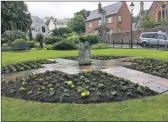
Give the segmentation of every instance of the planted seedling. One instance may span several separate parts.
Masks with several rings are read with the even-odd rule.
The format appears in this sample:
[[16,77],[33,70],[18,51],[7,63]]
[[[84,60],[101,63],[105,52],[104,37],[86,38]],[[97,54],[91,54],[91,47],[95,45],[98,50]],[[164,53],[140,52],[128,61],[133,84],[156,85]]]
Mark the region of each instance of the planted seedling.
[[104,84],[100,83],[98,84],[98,88],[104,88]]
[[19,91],[24,92],[26,91],[26,88],[22,87],[20,87]]
[[51,88],[49,89],[50,93],[51,96],[55,94],[54,88]]
[[42,91],[37,91],[36,95],[38,95],[42,94]]
[[81,94],[82,98],[83,97],[89,96],[89,91],[83,91]]

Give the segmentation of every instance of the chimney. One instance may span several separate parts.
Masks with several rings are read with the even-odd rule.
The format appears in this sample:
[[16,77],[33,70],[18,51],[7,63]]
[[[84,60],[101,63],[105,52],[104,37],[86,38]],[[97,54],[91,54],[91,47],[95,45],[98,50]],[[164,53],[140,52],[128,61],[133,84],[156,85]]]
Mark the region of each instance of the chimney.
[[101,3],[99,1],[98,8],[98,12],[101,13]]
[[142,1],[140,1],[140,16],[141,16],[144,10],[144,2]]

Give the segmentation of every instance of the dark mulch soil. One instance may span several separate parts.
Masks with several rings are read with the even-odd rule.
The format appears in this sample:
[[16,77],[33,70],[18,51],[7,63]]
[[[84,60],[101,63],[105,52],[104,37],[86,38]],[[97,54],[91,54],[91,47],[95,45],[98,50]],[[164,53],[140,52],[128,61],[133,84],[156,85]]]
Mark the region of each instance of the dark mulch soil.
[[55,61],[51,61],[43,59],[41,60],[30,61],[22,62],[13,64],[5,65],[7,66],[2,66],[1,70],[1,74],[5,74],[17,72],[28,70],[42,68],[43,67],[42,64],[44,64],[57,63]]
[[[102,60],[107,60],[114,59],[125,58],[127,56],[91,56],[91,59]],[[63,57],[61,58],[73,60],[78,60],[78,56],[72,56],[70,57]]]
[[82,103],[95,103],[106,102],[121,101],[127,99],[136,98],[140,98],[146,96],[156,95],[157,93],[151,90],[147,87],[140,86],[131,82],[127,80],[110,75],[104,72],[99,71],[85,72],[73,75],[71,75],[56,71],[47,71],[46,73],[38,74],[33,74],[24,78],[20,78],[15,80],[16,81],[3,81],[1,86],[2,86],[1,92],[3,96],[19,98],[27,100],[31,100],[45,102],[49,102]]
[[132,63],[131,64],[130,66],[126,66],[126,67],[137,70],[147,73],[162,77],[167,78],[168,80],[168,61],[159,60],[150,58],[134,58],[136,59],[125,60]]

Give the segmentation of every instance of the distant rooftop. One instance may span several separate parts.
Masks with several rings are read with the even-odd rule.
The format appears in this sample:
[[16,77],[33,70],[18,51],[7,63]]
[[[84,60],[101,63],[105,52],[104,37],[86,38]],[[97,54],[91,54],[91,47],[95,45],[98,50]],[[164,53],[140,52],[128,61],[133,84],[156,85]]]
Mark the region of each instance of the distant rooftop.
[[[101,8],[106,12],[106,16],[111,15],[113,15],[117,13],[121,7],[121,6],[123,2],[119,2],[115,3]],[[95,19],[102,17],[101,16],[98,11],[98,9],[94,10],[93,10],[87,18],[86,22],[87,21],[89,21]]]

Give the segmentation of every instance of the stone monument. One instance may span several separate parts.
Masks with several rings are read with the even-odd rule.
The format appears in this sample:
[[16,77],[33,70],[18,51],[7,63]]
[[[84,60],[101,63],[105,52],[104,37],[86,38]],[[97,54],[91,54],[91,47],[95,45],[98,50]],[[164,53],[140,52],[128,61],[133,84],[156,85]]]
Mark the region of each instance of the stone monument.
[[80,43],[79,46],[79,55],[78,59],[79,65],[90,65],[91,63],[91,56],[90,47],[90,43],[88,42],[84,42],[86,43]]

